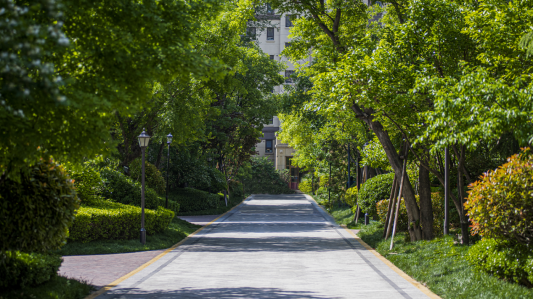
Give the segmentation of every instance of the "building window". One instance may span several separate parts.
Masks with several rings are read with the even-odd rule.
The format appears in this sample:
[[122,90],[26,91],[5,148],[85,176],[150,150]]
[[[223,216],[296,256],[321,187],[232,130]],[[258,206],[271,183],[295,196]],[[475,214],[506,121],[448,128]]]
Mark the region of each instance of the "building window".
[[293,27],[293,23],[291,21],[291,15],[286,15],[285,18],[285,27]]
[[293,79],[291,78],[295,71],[293,70],[286,70],[285,73],[285,83],[293,83]]
[[291,43],[287,42],[285,44],[285,48],[287,48],[291,46]]
[[269,15],[273,15],[274,13],[274,9],[271,8],[271,4],[269,3],[267,3],[266,6],[266,13]]
[[269,55],[270,60],[274,60],[274,55]]
[[268,124],[273,124],[274,123],[273,119],[274,121],[274,117],[271,117]]
[[248,38],[252,39],[256,39],[256,28],[254,27],[247,27],[247,29],[246,34]]
[[266,140],[266,144],[265,151],[267,153],[272,153],[273,151],[273,140]]
[[274,40],[274,27],[270,27],[268,28],[267,29],[267,40]]

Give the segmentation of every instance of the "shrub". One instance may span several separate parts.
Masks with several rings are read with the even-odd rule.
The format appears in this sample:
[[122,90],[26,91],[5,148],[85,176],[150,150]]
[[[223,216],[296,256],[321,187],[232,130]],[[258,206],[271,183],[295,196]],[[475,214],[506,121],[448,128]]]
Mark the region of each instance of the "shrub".
[[376,203],[384,199],[389,198],[394,178],[394,173],[389,173],[385,174],[379,175],[369,179],[362,185],[358,195],[358,203],[361,209],[364,213],[368,213],[370,217],[373,216],[373,217],[377,215],[376,208]]
[[479,270],[488,272],[498,277],[511,280],[531,287],[533,280],[533,256],[527,245],[515,242],[515,244],[507,240],[489,239],[483,239],[470,247],[466,258],[469,263]]
[[281,171],[277,171],[274,167],[273,163],[265,157],[253,157],[251,161],[251,177],[243,180],[245,188],[245,193],[250,194],[293,194],[295,192],[289,188],[288,181],[288,175],[287,170]]
[[24,253],[17,251],[9,251],[5,253],[4,264],[0,266],[0,289],[5,290],[12,289],[16,289],[29,286],[35,286],[48,281],[57,275],[57,272],[62,262],[62,258],[60,256],[36,253]]
[[[202,190],[212,193],[217,193],[227,189],[228,186],[226,180],[226,176],[221,172],[215,168],[208,168],[209,170],[210,183],[208,188],[200,188],[200,185],[196,188]],[[232,188],[231,185],[230,188]]]
[[[166,186],[165,181],[161,173],[157,168],[157,167],[145,160],[145,184],[152,189],[159,195],[165,195]],[[129,170],[130,178],[135,182],[141,183],[141,177],[142,173],[141,164],[141,158],[136,158],[130,163]]]
[[243,184],[239,182],[233,180],[229,182],[229,187],[230,191],[229,195],[231,200],[242,200],[244,197],[243,188]]
[[63,167],[50,160],[41,160],[40,162],[28,168],[27,171],[21,172],[20,183],[6,178],[0,185],[0,226],[2,230],[0,237],[0,251],[17,250],[25,252],[44,251],[61,247],[68,235],[68,226],[74,221],[75,211],[79,206],[80,202],[76,194],[73,182],[67,174]]
[[298,186],[299,190],[303,192],[304,193],[311,194],[312,192],[312,182],[310,180],[307,180],[300,182]]
[[[141,208],[139,207],[106,201],[101,201],[99,204],[91,207],[82,207],[79,209],[74,222],[70,230],[70,235],[69,239],[85,243],[95,240],[120,240],[133,239],[139,237],[140,226],[141,222]],[[151,235],[165,230],[175,216],[174,212],[158,206],[156,210],[145,209],[145,227],[147,234]]]
[[181,210],[183,212],[189,212],[213,209],[217,208],[219,202],[223,197],[218,194],[211,194],[207,192],[201,190],[197,190],[192,188],[183,188],[172,191],[174,192],[168,196],[180,204]]
[[96,202],[100,200],[100,195],[103,191],[105,186],[104,182],[101,177],[99,172],[92,167],[88,167],[88,163],[84,163],[83,167],[80,169],[70,169],[69,172],[71,176],[74,181],[74,185],[76,189],[76,192],[82,204],[90,204]]
[[[109,168],[104,168],[101,173],[102,178],[106,181],[106,187],[101,194],[105,197],[115,202],[141,207],[141,184],[133,181],[133,180],[120,172]],[[150,188],[145,188],[145,207],[151,209],[156,209],[159,207],[165,207],[165,199],[158,196],[156,192]],[[178,213],[180,209],[180,205],[172,200],[168,200],[168,208],[176,213]]]
[[532,198],[533,182],[532,155],[529,148],[522,149],[521,153],[511,156],[506,163],[499,167],[494,171],[489,171],[481,176],[480,180],[469,185],[470,189],[468,199],[465,204],[466,211],[472,222],[472,234],[479,234],[485,238],[494,238],[517,242],[531,246],[533,225],[533,207]]
[[[432,192],[431,195],[433,218],[433,231],[435,236],[441,235],[443,232],[444,206],[444,194],[439,192]],[[401,198],[401,205],[399,211],[398,222],[397,227],[397,231],[407,231],[408,227],[408,219],[406,207],[403,198]],[[385,199],[380,201],[376,204],[376,208],[379,219],[380,222],[385,224],[387,215],[387,211],[389,203],[389,199]],[[416,195],[416,200],[419,204],[419,195]],[[458,224],[457,220],[454,224]]]
[[345,192],[345,202],[351,206],[351,207],[355,207],[357,203],[358,195],[358,191],[357,186],[354,186],[350,188]]

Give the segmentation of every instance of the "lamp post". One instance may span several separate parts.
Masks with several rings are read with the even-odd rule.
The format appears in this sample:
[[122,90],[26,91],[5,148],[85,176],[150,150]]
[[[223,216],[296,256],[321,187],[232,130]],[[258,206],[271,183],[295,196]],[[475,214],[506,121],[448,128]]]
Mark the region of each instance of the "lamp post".
[[169,179],[168,181],[169,173],[169,169],[170,151],[170,145],[172,141],[173,136],[170,134],[168,134],[167,137],[168,153],[167,162],[167,166],[166,185],[166,199],[165,208],[168,208],[168,189]]
[[141,207],[142,211],[141,216],[141,221],[140,240],[143,245],[146,243],[145,217],[144,209],[145,205],[145,150],[149,143],[150,137],[149,135],[145,133],[145,129],[143,127],[143,132],[138,136],[139,144],[141,148],[142,152],[142,174],[141,178],[142,182],[141,197]]
[[445,149],[445,158],[444,173],[444,189],[445,187],[444,194],[445,199],[444,202],[444,209],[445,207],[444,214],[444,235],[448,235],[449,233],[449,165],[450,161],[449,150],[448,145]]

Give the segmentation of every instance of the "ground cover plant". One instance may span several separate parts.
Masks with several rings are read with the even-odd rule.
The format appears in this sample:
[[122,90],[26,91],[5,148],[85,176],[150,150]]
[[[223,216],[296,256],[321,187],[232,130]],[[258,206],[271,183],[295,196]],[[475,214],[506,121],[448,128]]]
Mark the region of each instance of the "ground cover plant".
[[98,240],[85,243],[70,241],[59,250],[53,253],[64,256],[69,255],[79,255],[102,254],[133,252],[150,250],[165,249],[170,247],[177,243],[201,227],[175,217],[167,228],[162,232],[151,235],[147,235],[147,241],[145,245],[141,244],[138,238],[127,240]]
[[75,280],[60,276],[57,276],[40,285],[32,287],[25,287],[16,290],[0,291],[0,299],[78,299],[82,299],[89,295],[95,289],[88,282]]
[[477,269],[465,262],[470,246],[456,244],[452,237],[440,237],[430,241],[406,242],[406,233],[398,234],[395,238],[395,246],[391,252],[389,249],[391,239],[383,240],[383,225],[376,221],[367,226],[360,226],[359,237],[411,277],[427,286],[431,290],[442,298],[532,298],[533,294],[532,289],[513,283],[508,282]]
[[220,215],[225,213],[241,203],[248,195],[244,195],[243,197],[229,197],[227,203],[228,201],[228,205],[226,206],[223,200],[220,200],[218,206],[215,208],[210,208],[202,210],[193,211],[187,212],[181,212],[177,215],[181,216],[185,216],[208,215]]

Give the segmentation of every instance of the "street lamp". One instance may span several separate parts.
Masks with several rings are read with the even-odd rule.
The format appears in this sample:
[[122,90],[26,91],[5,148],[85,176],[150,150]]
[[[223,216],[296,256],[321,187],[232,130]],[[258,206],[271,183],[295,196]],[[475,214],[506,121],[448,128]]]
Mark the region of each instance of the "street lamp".
[[173,136],[170,134],[168,134],[167,137],[168,153],[167,162],[167,166],[166,185],[166,201],[165,208],[168,208],[168,195],[169,173],[169,169],[170,151],[170,145],[172,141]]
[[141,178],[142,182],[141,199],[141,206],[142,212],[141,217],[141,221],[140,240],[143,245],[146,243],[146,231],[144,226],[145,224],[145,215],[144,211],[145,203],[145,150],[149,143],[150,137],[149,135],[145,133],[145,129],[143,127],[143,132],[138,136],[139,144],[141,148],[142,154],[142,174]]

